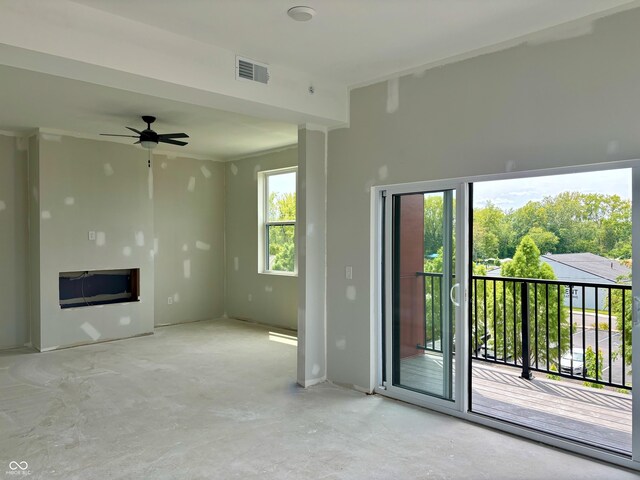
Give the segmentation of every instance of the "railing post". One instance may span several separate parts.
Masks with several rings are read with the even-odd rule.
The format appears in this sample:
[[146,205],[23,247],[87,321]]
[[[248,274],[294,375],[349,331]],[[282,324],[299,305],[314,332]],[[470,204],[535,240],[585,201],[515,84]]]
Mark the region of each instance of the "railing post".
[[522,372],[521,377],[525,379],[531,380],[533,377],[529,367],[529,307],[528,286],[528,282],[521,282],[521,314],[522,320],[521,324],[522,330]]

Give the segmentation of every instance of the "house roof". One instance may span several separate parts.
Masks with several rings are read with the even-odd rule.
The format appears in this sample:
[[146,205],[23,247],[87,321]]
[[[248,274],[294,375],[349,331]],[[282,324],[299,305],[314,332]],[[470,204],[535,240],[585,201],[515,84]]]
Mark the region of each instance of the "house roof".
[[615,260],[610,259],[590,253],[572,253],[568,254],[548,254],[540,256],[544,260],[549,260],[554,261],[614,282],[621,276],[628,275],[631,271],[628,267]]

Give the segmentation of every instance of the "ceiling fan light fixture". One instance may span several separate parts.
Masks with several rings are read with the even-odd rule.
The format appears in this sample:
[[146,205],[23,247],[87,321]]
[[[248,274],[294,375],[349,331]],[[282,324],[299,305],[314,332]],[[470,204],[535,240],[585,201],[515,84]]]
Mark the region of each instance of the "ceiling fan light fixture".
[[158,144],[158,142],[156,142],[149,140],[143,140],[139,142],[141,143],[140,144],[143,148],[150,149],[150,150],[156,148]]
[[316,12],[312,7],[306,6],[295,6],[290,8],[287,12],[288,16],[294,20],[300,22],[305,22],[311,20],[315,16]]

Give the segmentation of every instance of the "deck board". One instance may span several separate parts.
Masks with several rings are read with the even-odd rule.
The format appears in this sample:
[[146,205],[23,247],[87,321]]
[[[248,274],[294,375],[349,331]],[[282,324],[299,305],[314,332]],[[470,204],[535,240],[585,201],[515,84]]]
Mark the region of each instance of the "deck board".
[[[631,421],[632,395],[620,393],[607,389],[596,389],[584,386],[579,382],[548,379],[544,373],[535,373],[532,381],[520,378],[521,369],[474,360],[472,368],[472,411],[495,418],[588,444],[625,453],[631,453]],[[403,359],[400,368],[401,384],[435,393],[442,392],[441,360],[437,354],[426,354]]]

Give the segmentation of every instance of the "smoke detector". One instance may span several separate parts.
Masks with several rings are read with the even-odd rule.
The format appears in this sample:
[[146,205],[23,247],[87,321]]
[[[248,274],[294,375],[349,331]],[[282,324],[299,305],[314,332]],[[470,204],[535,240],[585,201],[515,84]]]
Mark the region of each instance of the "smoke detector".
[[304,6],[294,6],[287,11],[287,13],[293,20],[301,22],[305,22],[311,20],[315,16],[316,12],[312,7]]

